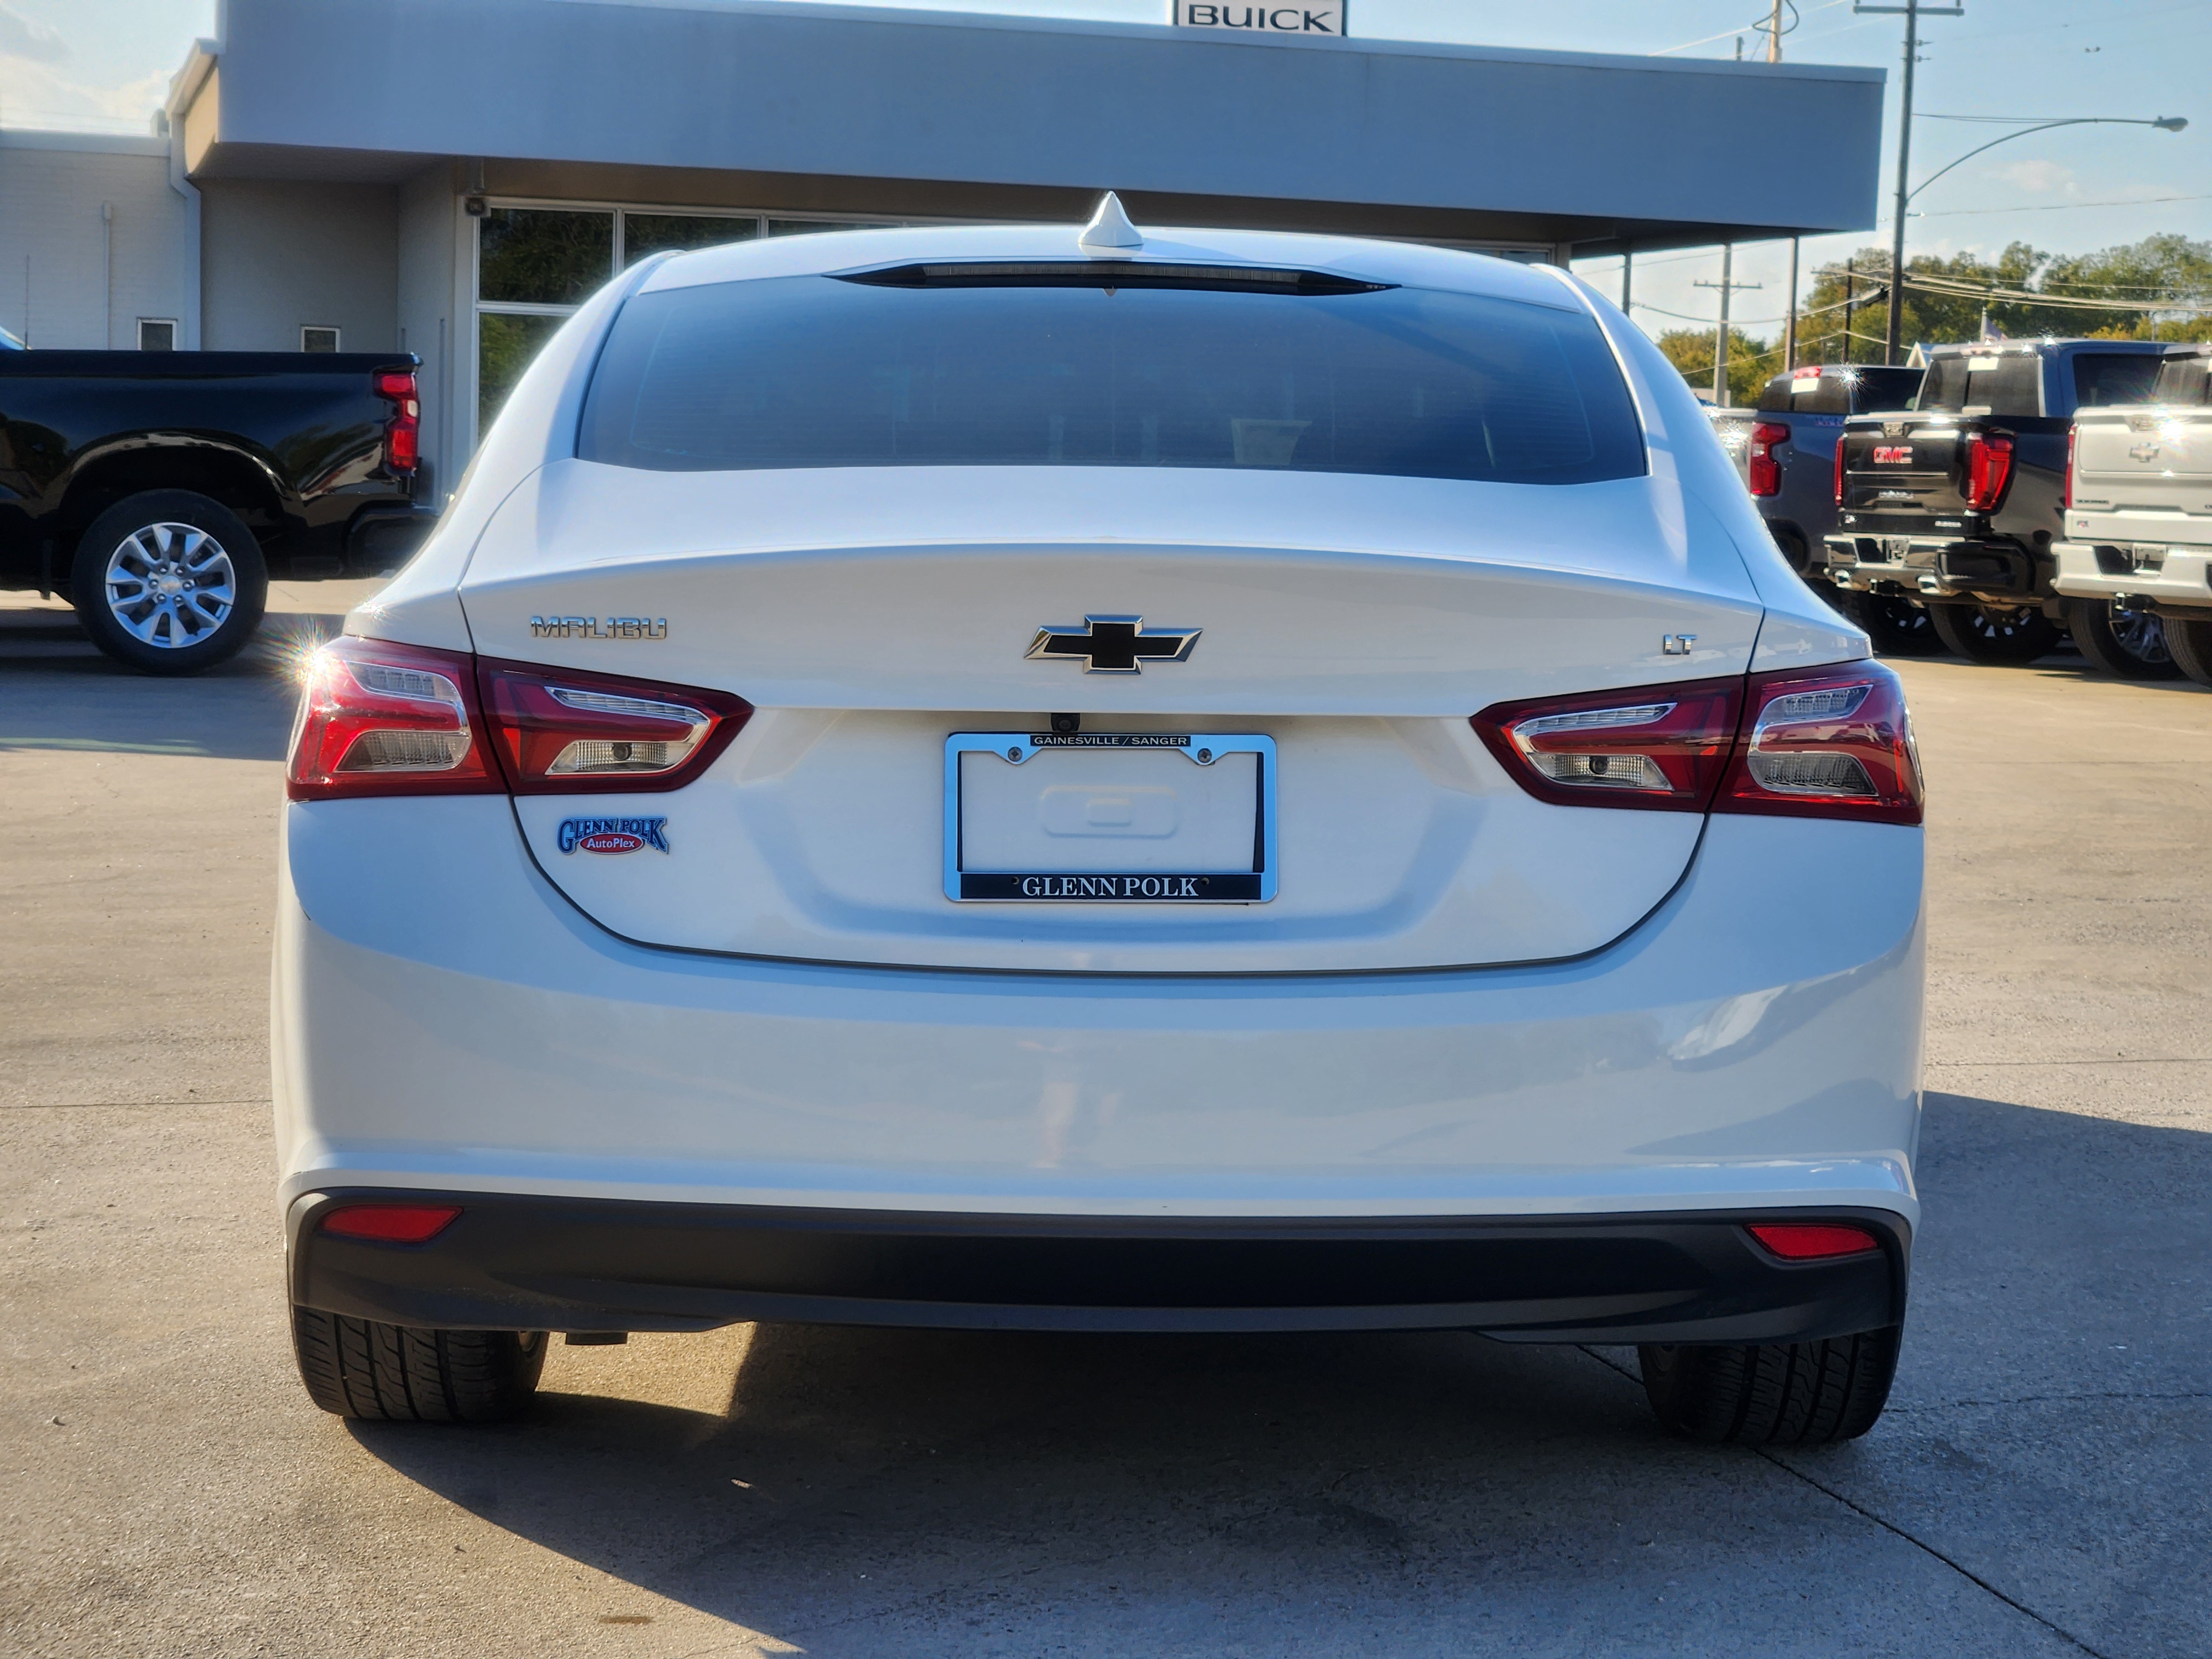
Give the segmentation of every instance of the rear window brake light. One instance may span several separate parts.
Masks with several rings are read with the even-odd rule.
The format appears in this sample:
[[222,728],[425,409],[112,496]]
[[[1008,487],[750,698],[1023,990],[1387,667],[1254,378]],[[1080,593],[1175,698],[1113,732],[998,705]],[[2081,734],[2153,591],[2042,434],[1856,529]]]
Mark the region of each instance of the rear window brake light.
[[1176,289],[1314,296],[1376,293],[1396,286],[1313,270],[1228,265],[1206,265],[1122,259],[1085,259],[1079,261],[937,262],[836,273],[838,280],[873,286],[906,288],[1054,287],[1129,289]]

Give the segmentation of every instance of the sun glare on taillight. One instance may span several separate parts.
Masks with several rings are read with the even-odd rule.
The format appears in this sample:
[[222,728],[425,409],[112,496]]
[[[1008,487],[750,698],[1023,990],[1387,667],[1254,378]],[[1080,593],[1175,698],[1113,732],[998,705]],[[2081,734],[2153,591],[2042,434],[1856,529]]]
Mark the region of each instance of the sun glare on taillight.
[[1560,803],[1705,811],[1727,760],[1736,723],[1742,682],[1729,678],[1498,705],[1473,719],[1475,728],[1490,749],[1529,793]]
[[1966,497],[1970,507],[1978,513],[1994,511],[2002,500],[2013,468],[2014,447],[2013,437],[2003,434],[1974,434],[1968,441]]
[[420,439],[420,410],[416,373],[410,369],[379,370],[373,378],[376,395],[393,404],[395,410],[385,426],[384,465],[388,471],[402,473],[414,472],[419,465]]
[[1747,463],[1748,489],[1753,496],[1765,497],[1779,495],[1781,487],[1781,465],[1774,453],[1775,446],[1789,441],[1791,428],[1784,423],[1760,422],[1753,428]]
[[305,661],[301,703],[293,729],[287,775],[289,798],[301,800],[368,794],[499,793],[502,787],[483,745],[470,656],[346,636],[320,647]]
[[1473,726],[1508,772],[1532,796],[1562,805],[1830,817],[1901,824],[1922,823],[1923,784],[1901,686],[1893,671],[1869,659],[1835,666],[1499,704],[1473,718]]
[[678,788],[704,770],[744,726],[752,706],[731,695],[509,662],[485,661],[478,665],[482,698],[501,763],[515,793],[629,793]]
[[1743,726],[1716,811],[1854,818],[1915,825],[1922,821],[1923,793],[1918,761],[1900,684],[1893,671],[1870,659],[1837,667],[1752,677]]

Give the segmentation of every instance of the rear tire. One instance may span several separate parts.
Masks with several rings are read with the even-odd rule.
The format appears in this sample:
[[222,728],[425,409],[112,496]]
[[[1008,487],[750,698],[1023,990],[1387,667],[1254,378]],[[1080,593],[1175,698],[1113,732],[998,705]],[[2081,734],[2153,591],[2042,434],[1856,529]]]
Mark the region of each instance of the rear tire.
[[1646,1394],[1661,1422],[1677,1435],[1697,1441],[1758,1445],[1815,1445],[1859,1437],[1873,1426],[1887,1403],[1900,1345],[1901,1328],[1893,1327],[1850,1336],[1808,1343],[1741,1346],[1644,1346],[1638,1350]]
[[2180,672],[2196,683],[2212,688],[2212,618],[2183,618],[2169,614],[2163,618],[2165,640],[2172,661]]
[[103,653],[149,675],[179,675],[200,672],[236,654],[253,636],[264,611],[268,582],[265,562],[253,534],[228,507],[206,496],[186,490],[155,490],[130,496],[98,517],[80,538],[70,568],[70,596],[81,622]]
[[1869,593],[1850,594],[1844,611],[1869,635],[1878,654],[1897,656],[1926,656],[1942,649],[1929,608],[1899,596]]
[[2120,608],[2116,602],[2105,599],[2076,599],[2068,602],[2069,626],[2075,645],[2095,669],[2116,678],[2134,680],[2166,680],[2177,678],[2182,671],[2177,666],[2167,640],[2166,619],[2148,611]]
[[2060,629],[2033,606],[2000,608],[1972,604],[1942,604],[1929,606],[1934,632],[1949,651],[1972,662],[1996,665],[2020,665],[2033,662],[2054,648],[2060,637]]
[[489,1423],[513,1418],[528,1406],[536,1390],[547,1352],[546,1333],[428,1329],[355,1319],[297,1306],[293,1309],[294,1347],[301,1376],[316,1406],[339,1416],[364,1420]]

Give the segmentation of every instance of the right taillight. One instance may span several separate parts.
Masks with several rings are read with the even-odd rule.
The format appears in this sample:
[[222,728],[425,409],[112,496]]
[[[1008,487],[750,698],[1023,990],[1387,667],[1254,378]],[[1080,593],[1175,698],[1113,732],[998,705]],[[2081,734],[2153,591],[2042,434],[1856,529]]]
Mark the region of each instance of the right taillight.
[[1531,795],[1561,805],[1829,817],[1907,825],[1922,822],[1923,785],[1900,684],[1890,669],[1869,659],[1847,665],[1496,705],[1472,720],[1476,731],[1510,774]]
[[1750,495],[1759,497],[1778,496],[1781,487],[1781,465],[1773,452],[1776,446],[1789,441],[1791,428],[1784,423],[1760,422],[1753,426],[1748,453],[1747,478]]
[[1978,513],[1992,512],[2000,505],[2010,477],[2014,457],[2014,439],[2008,434],[1976,433],[1968,441],[1966,495],[1969,506]]
[[1846,445],[1844,434],[1838,434],[1833,453],[1833,493],[1836,504],[1839,507],[1844,504],[1845,497],[1845,455]]
[[1499,704],[1474,717],[1473,724],[1489,748],[1528,793],[1555,803],[1698,812],[1707,811],[1729,756],[1737,722],[1743,682],[1729,678]]
[[410,475],[419,465],[420,441],[420,410],[416,375],[412,369],[379,370],[374,377],[375,393],[395,406],[385,428],[384,462],[388,471]]
[[1751,676],[1741,728],[1715,811],[1848,818],[1890,823],[1918,824],[1923,819],[1923,781],[1901,685],[1893,671],[1870,659],[1835,667]]

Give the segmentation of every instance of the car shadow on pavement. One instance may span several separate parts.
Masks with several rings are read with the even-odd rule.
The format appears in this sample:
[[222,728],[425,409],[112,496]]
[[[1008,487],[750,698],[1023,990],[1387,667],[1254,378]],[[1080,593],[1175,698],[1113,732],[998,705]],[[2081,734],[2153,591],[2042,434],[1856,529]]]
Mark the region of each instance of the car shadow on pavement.
[[[1635,1646],[1663,1597],[1686,1618],[1711,1601],[1713,1633],[1790,1628],[1814,1608],[1850,1608],[1883,1651],[1924,1616],[1932,1651],[2062,1651],[2067,1644],[1966,1577],[1962,1568],[2107,1651],[2186,1653],[2212,1598],[2212,1566],[2191,1541],[2212,1533],[2202,1357],[2212,1335],[2212,1135],[1936,1094],[1923,1150],[1926,1203],[1906,1358],[1891,1417],[1855,1445],[1776,1455],[1672,1442],[1647,1415],[1628,1351],[1511,1346],[1465,1334],[1140,1339],[763,1326],[752,1330],[720,1413],[556,1391],[525,1422],[488,1431],[353,1424],[359,1443],[390,1467],[500,1527],[639,1588],[818,1655],[965,1650],[956,1638],[1015,1632],[1022,1651],[1077,1637],[1080,1647],[1142,1613],[1161,1650],[1307,1650],[1320,1623],[1389,1651],[1437,1650],[1435,1619],[1481,1616],[1496,1636],[1535,1642],[1571,1607],[1585,1644]],[[613,1382],[636,1349],[601,1349],[592,1374]]]
[[306,653],[342,629],[343,616],[295,612],[270,615],[252,643],[232,659],[197,676],[171,678],[141,674],[100,654],[67,612],[17,612],[0,618],[0,753],[14,750],[72,750],[278,761],[283,757],[297,696],[296,667]]

